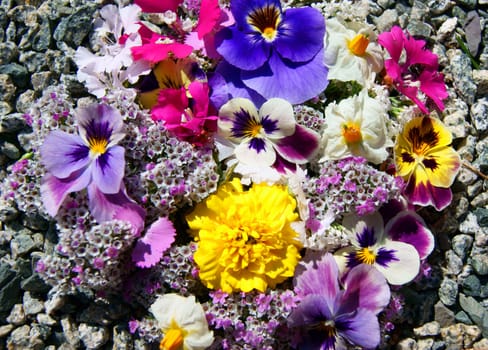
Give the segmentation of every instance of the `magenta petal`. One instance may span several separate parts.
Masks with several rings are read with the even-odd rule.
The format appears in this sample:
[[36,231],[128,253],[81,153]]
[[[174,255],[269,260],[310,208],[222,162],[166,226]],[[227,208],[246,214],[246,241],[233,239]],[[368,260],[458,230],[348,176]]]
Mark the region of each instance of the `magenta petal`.
[[198,23],[196,29],[198,33],[198,38],[201,39],[212,31],[220,21],[222,10],[220,9],[218,0],[202,0],[201,3]]
[[145,268],[152,267],[160,261],[164,253],[171,245],[175,239],[176,231],[171,221],[167,217],[162,217],[152,224],[142,239],[139,239],[132,253],[132,260],[138,267]]
[[419,215],[412,211],[405,211],[398,214],[388,222],[385,228],[385,232],[390,236],[392,240],[404,242],[410,244],[415,247],[419,254],[421,260],[426,258],[432,252],[435,243],[433,234],[427,227],[423,219]]
[[[369,310],[365,309],[359,308],[352,318],[346,319],[347,325],[341,332],[341,335],[351,343],[359,346],[364,349],[374,349],[379,345],[380,339],[380,329],[378,320],[375,314]],[[341,318],[335,321],[340,324]]]
[[169,10],[175,12],[180,4],[184,1],[182,0],[163,0],[165,1],[157,0],[135,0],[134,3],[141,7],[142,11],[144,12],[157,13],[155,12],[163,13]]
[[41,159],[42,163],[51,174],[58,178],[66,178],[76,171],[80,170],[88,165],[90,161],[89,152],[89,148],[83,142],[80,136],[67,133],[59,130],[54,130],[45,139],[40,149]]
[[406,38],[404,34],[402,29],[398,26],[392,27],[390,32],[384,32],[379,35],[377,40],[379,44],[386,48],[390,55],[393,60],[397,62],[399,61],[404,45],[404,41]]
[[120,187],[124,174],[125,169],[124,148],[118,145],[110,148],[96,159],[94,165],[92,165],[93,181],[101,191],[107,194],[113,194],[119,192]]
[[305,270],[300,274],[297,273],[295,277],[295,290],[298,294],[303,296],[311,294],[317,294],[324,295],[329,300],[333,301],[340,290],[338,281],[339,271],[337,264],[332,254],[327,253],[319,260],[313,260],[302,265],[301,268]]
[[380,312],[388,305],[390,298],[390,290],[387,281],[381,273],[371,265],[361,264],[351,269],[344,278],[344,287],[346,291],[342,298],[343,301],[352,300],[358,300],[359,304],[355,308],[367,309],[376,314]]
[[41,198],[45,208],[49,215],[55,216],[64,200],[69,193],[79,191],[87,187],[91,179],[90,172],[85,169],[73,173],[70,177],[62,179],[57,178],[48,172],[43,178],[40,189],[41,194]]
[[411,204],[417,205],[424,206],[432,205],[438,211],[440,211],[447,207],[452,201],[452,193],[450,188],[445,188],[435,187],[428,183],[419,183],[415,185],[415,179],[412,175],[405,189],[405,195]]
[[144,227],[145,210],[130,198],[128,196],[123,183],[119,183],[120,191],[115,194],[104,194],[93,182],[88,188],[89,205],[91,213],[98,223],[114,220],[119,220],[129,222],[132,226],[132,232],[134,236],[138,236]]
[[277,151],[284,159],[290,162],[300,164],[306,163],[316,152],[318,150],[320,137],[316,132],[297,124],[295,130],[295,134],[282,138],[275,146]]

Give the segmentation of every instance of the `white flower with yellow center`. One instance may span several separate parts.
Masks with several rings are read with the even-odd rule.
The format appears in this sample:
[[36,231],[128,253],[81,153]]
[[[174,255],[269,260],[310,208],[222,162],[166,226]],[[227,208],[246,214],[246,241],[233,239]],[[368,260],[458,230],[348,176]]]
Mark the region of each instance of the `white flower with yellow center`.
[[383,54],[380,46],[374,42],[375,35],[372,27],[366,23],[354,22],[349,22],[344,24],[335,18],[331,18],[326,21],[325,50],[324,61],[326,66],[329,68],[328,79],[334,79],[342,81],[355,81],[368,88],[372,86],[376,73],[380,72],[383,67]]
[[369,97],[366,89],[363,89],[359,94],[343,100],[338,103],[332,103],[327,106],[325,110],[325,127],[322,137],[322,143],[323,155],[320,161],[343,159],[350,156],[360,156],[365,158],[372,163],[378,164],[384,161],[388,155],[387,148],[394,145],[388,134],[388,118],[383,104],[373,98]]
[[160,350],[202,350],[207,348],[214,342],[213,332],[209,331],[207,322],[204,311],[201,305],[195,301],[195,296],[185,297],[175,294],[166,294],[161,296],[153,303],[149,309],[158,322],[158,324],[162,331],[164,336],[160,343]]

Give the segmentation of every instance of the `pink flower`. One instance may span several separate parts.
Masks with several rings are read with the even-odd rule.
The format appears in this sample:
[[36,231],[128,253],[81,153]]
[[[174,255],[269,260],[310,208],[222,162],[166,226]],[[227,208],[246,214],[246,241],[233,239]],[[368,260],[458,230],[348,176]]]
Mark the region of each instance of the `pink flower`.
[[163,0],[165,1],[157,0],[135,0],[134,3],[140,6],[143,12],[153,13],[160,12],[164,12],[168,10],[175,12],[180,4],[184,1],[180,0]]
[[395,87],[398,91],[406,96],[416,103],[422,112],[428,114],[429,111],[422,96],[423,95],[432,100],[441,111],[445,108],[442,100],[448,97],[443,75],[438,72],[438,60],[436,55],[425,48],[426,42],[423,40],[417,40],[409,35],[404,33],[400,27],[394,26],[390,32],[384,32],[378,36],[378,41],[389,53],[391,58],[385,61],[385,66],[387,74],[387,78]]
[[193,81],[188,86],[188,90],[183,87],[176,89],[164,89],[160,91],[158,98],[158,104],[152,109],[151,114],[153,120],[162,120],[166,128],[175,135],[178,139],[186,141],[198,146],[201,146],[208,143],[211,134],[217,130],[217,116],[209,112],[209,88],[207,82]]
[[177,42],[173,39],[153,32],[145,26],[141,26],[139,30],[142,40],[142,45],[131,47],[131,50],[134,60],[144,60],[154,64],[164,60],[170,57],[170,53],[177,58],[184,58],[190,55],[193,50],[192,46]]

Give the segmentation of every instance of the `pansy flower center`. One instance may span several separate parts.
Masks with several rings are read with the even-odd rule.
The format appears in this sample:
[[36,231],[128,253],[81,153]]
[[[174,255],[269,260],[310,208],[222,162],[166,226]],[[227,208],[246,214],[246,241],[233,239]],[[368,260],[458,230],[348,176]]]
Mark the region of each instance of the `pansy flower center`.
[[375,263],[376,259],[376,254],[370,249],[366,247],[367,248],[363,248],[356,252],[356,259],[361,263],[372,265]]
[[369,44],[369,40],[365,35],[361,34],[357,34],[353,39],[347,41],[347,44],[349,51],[353,54],[357,56],[362,56],[364,55]]
[[259,32],[266,41],[272,41],[276,38],[277,34],[277,29],[281,19],[280,9],[273,5],[270,4],[264,7],[256,9],[248,15],[247,19],[247,23],[254,29]]
[[351,144],[357,143],[361,141],[362,141],[362,136],[360,126],[358,123],[352,122],[348,122],[342,126],[343,130],[342,129],[342,134],[346,142],[346,143]]
[[89,141],[89,147],[90,151],[93,155],[98,156],[103,154],[107,151],[108,140],[103,138],[91,138],[87,141]]
[[161,350],[177,350],[181,349],[183,342],[184,339],[182,330],[178,327],[179,328],[172,328],[168,330],[165,334],[164,338],[161,340],[159,348]]

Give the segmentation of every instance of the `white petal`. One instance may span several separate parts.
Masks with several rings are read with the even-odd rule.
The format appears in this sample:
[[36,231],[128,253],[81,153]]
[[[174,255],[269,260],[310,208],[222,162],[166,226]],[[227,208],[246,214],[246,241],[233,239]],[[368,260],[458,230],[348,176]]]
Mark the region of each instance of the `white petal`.
[[279,98],[271,98],[262,105],[259,111],[260,117],[261,120],[267,117],[271,120],[276,122],[276,129],[270,133],[266,133],[267,137],[272,139],[276,139],[291,135],[295,132],[296,121],[295,121],[293,108],[291,104],[287,101],[283,99]]
[[420,259],[417,250],[411,245],[406,243],[395,241],[387,241],[384,246],[385,249],[395,249],[395,255],[398,261],[393,261],[385,267],[375,264],[375,266],[385,277],[390,284],[395,285],[403,285],[413,280],[418,274],[420,266]]
[[248,165],[265,166],[272,166],[276,159],[276,153],[271,142],[265,139],[262,139],[264,143],[264,149],[259,151],[259,152],[249,144],[249,141],[239,144],[236,148],[234,152],[237,159],[241,162]]

